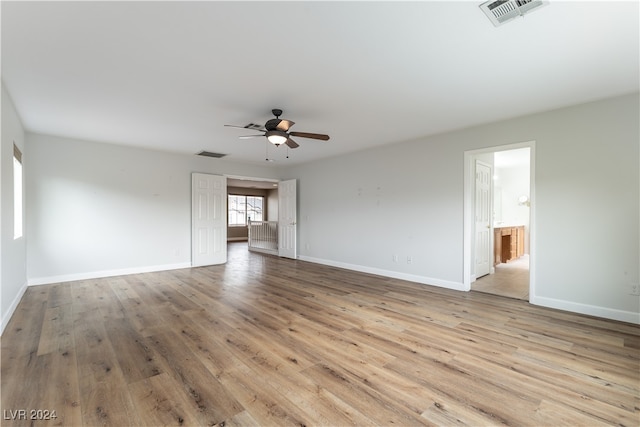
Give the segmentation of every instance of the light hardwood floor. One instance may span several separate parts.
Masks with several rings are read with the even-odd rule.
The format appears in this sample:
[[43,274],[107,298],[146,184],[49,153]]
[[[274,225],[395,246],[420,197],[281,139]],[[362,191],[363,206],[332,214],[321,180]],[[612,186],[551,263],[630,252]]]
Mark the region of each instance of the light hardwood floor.
[[[639,371],[640,331],[639,326],[536,307],[522,301],[473,292],[464,293],[248,252],[241,242],[230,245],[227,265],[72,282],[29,288],[2,336],[2,425],[109,425],[113,426],[206,425],[308,425],[483,425],[548,426],[640,425]],[[25,409],[27,418],[55,410],[57,418],[51,421],[14,419]]]

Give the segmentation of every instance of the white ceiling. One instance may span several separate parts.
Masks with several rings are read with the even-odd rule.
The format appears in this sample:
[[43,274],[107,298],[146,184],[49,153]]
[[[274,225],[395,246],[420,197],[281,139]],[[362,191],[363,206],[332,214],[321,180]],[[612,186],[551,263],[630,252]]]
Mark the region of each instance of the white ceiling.
[[[477,7],[481,2],[14,2],[2,1],[2,78],[27,131],[191,154],[204,150],[228,154],[230,160],[282,166],[456,129],[636,91],[639,87],[639,2],[564,2],[552,0],[549,5],[496,29]],[[271,148],[268,156],[278,161],[265,163],[265,139],[238,140],[239,135],[252,133],[222,126],[228,124],[265,123],[272,108],[284,109],[283,117],[297,122],[292,130],[330,134],[330,142],[298,138],[301,147],[286,154],[286,148]]]

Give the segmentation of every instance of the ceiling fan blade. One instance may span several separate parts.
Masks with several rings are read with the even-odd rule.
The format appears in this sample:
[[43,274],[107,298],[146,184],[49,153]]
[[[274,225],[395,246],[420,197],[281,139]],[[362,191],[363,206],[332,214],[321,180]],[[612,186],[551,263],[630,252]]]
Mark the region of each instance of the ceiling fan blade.
[[302,132],[290,132],[290,136],[295,136],[313,139],[321,140],[326,141],[330,139],[329,135],[312,133]]
[[256,137],[264,137],[264,135],[242,135],[244,136],[239,136],[239,139],[248,139]]
[[299,145],[299,144],[295,142],[295,141],[290,138],[288,138],[285,143],[289,148],[294,149],[300,146]]
[[267,131],[261,128],[256,125],[250,125],[242,126],[226,124],[223,126],[228,127],[243,129],[246,129],[258,131],[262,132],[266,132]]
[[275,127],[279,130],[285,131],[285,132],[289,130],[289,128],[295,124],[295,123],[289,120],[282,119],[278,125]]
[[241,126],[235,125],[226,124],[223,126],[228,127],[232,127],[234,128],[247,129],[243,126]]

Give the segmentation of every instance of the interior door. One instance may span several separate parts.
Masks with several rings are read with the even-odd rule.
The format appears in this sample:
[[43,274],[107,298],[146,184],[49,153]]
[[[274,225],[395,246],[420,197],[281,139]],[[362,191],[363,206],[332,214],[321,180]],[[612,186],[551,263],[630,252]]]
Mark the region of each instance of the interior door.
[[492,212],[491,199],[491,190],[492,170],[491,166],[476,159],[475,200],[475,241],[476,247],[475,256],[476,260],[475,265],[475,273],[476,279],[490,273],[492,264],[491,231]]
[[297,248],[296,244],[297,240],[297,191],[296,180],[280,181],[278,188],[278,227],[279,231],[278,248],[279,256],[289,258],[296,259],[297,255]]
[[222,176],[198,173],[192,173],[192,267],[226,263],[227,257],[227,202],[226,177]]

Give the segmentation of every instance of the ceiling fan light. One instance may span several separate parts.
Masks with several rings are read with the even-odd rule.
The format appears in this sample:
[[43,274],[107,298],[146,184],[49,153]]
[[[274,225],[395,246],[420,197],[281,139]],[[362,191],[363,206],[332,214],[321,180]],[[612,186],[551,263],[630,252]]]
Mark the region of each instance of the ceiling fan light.
[[268,131],[266,134],[267,139],[274,145],[278,146],[283,144],[287,141],[288,137],[289,136],[285,133],[287,132],[279,131]]

